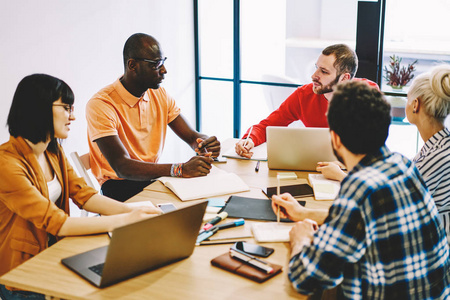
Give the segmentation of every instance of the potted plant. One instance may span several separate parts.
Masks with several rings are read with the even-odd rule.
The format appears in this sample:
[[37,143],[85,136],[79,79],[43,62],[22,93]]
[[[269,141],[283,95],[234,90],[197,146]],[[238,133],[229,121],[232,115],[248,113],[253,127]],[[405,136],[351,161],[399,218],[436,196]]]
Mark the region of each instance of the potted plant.
[[383,67],[385,72],[384,78],[387,82],[387,86],[388,85],[395,89],[402,89],[414,76],[413,72],[415,71],[415,64],[417,63],[417,59],[406,67],[401,65],[402,58],[394,54],[394,55],[390,56],[389,70],[387,66]]

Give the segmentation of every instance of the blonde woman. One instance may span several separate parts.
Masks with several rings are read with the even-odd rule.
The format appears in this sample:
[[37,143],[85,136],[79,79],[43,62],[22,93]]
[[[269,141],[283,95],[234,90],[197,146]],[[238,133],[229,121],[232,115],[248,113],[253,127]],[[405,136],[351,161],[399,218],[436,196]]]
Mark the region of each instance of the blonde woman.
[[450,64],[435,66],[430,72],[424,73],[416,77],[413,81],[408,93],[408,100],[405,109],[407,117],[410,123],[416,125],[424,145],[414,159],[416,165],[423,177],[441,215],[448,238],[450,237],[450,131],[444,124],[446,118],[450,113]]

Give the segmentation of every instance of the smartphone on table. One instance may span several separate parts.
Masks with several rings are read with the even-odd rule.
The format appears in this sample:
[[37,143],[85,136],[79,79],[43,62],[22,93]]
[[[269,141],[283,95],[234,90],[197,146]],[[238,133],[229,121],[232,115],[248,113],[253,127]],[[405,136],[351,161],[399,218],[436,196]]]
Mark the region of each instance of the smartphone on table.
[[168,212],[176,210],[176,207],[171,203],[164,203],[156,205],[161,209],[163,213],[168,213]]
[[234,244],[230,249],[242,251],[249,254],[262,257],[267,257],[273,253],[275,249],[271,248],[262,246],[245,242],[243,241],[239,241]]

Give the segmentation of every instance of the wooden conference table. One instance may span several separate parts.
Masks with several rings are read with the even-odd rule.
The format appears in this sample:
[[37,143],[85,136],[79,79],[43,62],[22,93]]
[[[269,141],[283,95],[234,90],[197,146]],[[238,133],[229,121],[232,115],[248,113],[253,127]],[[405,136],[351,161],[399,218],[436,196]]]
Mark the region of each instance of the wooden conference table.
[[[289,243],[265,243],[264,245],[276,249],[267,260],[284,266],[283,272],[263,283],[258,283],[215,267],[211,266],[210,260],[228,251],[231,244],[197,246],[191,257],[138,276],[106,288],[98,289],[61,264],[60,259],[109,244],[109,237],[105,234],[79,237],[67,237],[1,277],[0,284],[41,293],[58,298],[71,299],[217,299],[307,299],[307,297],[299,294],[293,289],[287,277],[287,266],[289,259]],[[277,185],[276,170],[269,170],[266,162],[261,162],[259,172],[255,172],[256,161],[229,159],[226,163],[215,164],[221,169],[238,174],[252,189],[238,195],[259,198],[266,198],[260,189]],[[170,202],[179,208],[193,203],[193,201],[183,202],[157,180],[142,192],[129,200],[130,202],[150,200],[155,204]],[[220,231],[213,237],[240,236],[250,234],[250,220],[243,226]],[[311,197],[306,199],[306,207],[317,208],[328,208],[332,201],[316,201]],[[306,183],[307,172],[296,172],[298,180],[283,180],[283,185],[298,183]],[[245,240],[254,243],[253,237]]]

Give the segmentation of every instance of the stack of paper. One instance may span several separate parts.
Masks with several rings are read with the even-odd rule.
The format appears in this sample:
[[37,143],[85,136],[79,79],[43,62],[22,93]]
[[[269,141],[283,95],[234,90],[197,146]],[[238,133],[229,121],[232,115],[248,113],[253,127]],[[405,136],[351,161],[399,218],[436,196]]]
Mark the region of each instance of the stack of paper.
[[209,197],[246,191],[250,190],[247,184],[236,174],[226,172],[214,166],[212,166],[211,172],[207,176],[191,178],[161,177],[157,179],[170,189],[183,201],[191,200]]
[[340,189],[340,182],[338,181],[326,179],[322,174],[309,174],[308,177],[310,183],[313,188],[314,192],[314,196],[316,200],[334,200],[336,197]]

